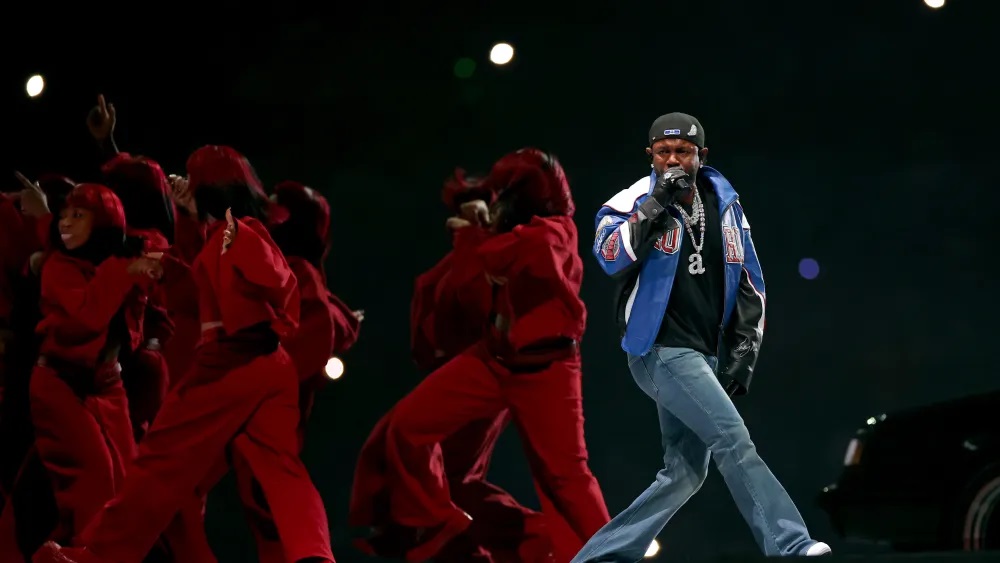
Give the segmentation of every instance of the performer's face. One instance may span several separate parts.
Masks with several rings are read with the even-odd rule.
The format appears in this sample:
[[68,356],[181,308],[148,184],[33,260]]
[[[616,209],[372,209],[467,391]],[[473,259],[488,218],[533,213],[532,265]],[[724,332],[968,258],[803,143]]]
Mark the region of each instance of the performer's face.
[[80,247],[86,243],[91,235],[93,223],[93,215],[89,210],[67,206],[60,211],[59,232],[64,245],[67,250],[73,250]]
[[690,176],[695,177],[698,170],[702,165],[707,157],[708,149],[704,148],[699,150],[696,145],[687,140],[670,138],[672,139],[661,139],[645,150],[652,156],[653,169],[660,175],[669,167],[679,166]]

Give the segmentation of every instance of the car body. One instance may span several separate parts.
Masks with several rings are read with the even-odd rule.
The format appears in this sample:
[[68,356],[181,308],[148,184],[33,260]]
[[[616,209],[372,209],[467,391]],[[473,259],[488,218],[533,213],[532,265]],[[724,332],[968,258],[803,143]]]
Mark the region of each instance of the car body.
[[845,539],[887,542],[901,550],[963,549],[973,551],[1000,549],[1000,391],[997,391],[869,418],[848,445],[842,473],[837,482],[824,488],[818,499],[819,504],[828,514],[837,533]]

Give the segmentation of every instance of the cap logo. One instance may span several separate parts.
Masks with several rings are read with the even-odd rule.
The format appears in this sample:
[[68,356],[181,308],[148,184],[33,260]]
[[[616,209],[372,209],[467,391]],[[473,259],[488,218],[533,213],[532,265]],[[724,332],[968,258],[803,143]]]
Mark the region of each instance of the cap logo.
[[698,131],[696,124],[692,124],[690,129],[687,134],[689,136],[693,136],[697,135]]
[[663,135],[680,135],[681,131],[680,129],[666,129],[668,130],[664,130]]

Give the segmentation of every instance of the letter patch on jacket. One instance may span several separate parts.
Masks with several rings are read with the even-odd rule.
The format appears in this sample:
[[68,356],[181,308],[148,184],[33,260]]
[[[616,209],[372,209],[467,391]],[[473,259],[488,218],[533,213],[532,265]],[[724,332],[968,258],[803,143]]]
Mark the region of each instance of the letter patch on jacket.
[[601,254],[604,259],[608,261],[614,261],[618,256],[621,250],[620,237],[621,231],[616,229],[605,240],[601,250]]
[[726,262],[733,264],[742,264],[744,260],[744,254],[742,242],[742,233],[740,229],[733,226],[723,226]]
[[609,216],[605,216],[598,225],[595,234],[595,247],[600,239],[600,235],[604,229],[613,223],[613,217]]
[[654,248],[666,254],[672,254],[676,253],[680,246],[680,227],[676,226],[662,234],[654,244]]

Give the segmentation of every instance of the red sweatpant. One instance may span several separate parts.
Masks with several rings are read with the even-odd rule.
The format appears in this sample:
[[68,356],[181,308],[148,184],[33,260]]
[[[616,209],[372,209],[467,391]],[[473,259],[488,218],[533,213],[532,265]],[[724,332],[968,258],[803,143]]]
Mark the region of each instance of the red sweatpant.
[[[284,552],[275,522],[261,484],[254,478],[251,463],[238,449],[232,456],[232,465],[242,505],[256,543],[259,563],[286,563]],[[313,379],[300,382],[299,395],[300,423],[297,430],[298,450],[300,454],[304,444],[306,424],[314,403],[315,395],[319,387]]]
[[139,441],[151,425],[155,416],[165,399],[169,386],[169,372],[166,360],[160,351],[141,348],[131,354],[124,362],[123,373],[123,382],[128,400],[129,413],[136,441]]
[[[51,368],[39,365],[34,368],[29,385],[31,414],[35,429],[37,452],[50,477],[59,514],[59,522],[52,537],[57,541],[67,541],[82,530],[92,518],[123,486],[126,464],[134,455],[135,449],[125,392],[120,379],[120,367],[116,364],[102,369],[95,377],[108,376],[109,382],[80,395]],[[75,374],[70,377],[79,377],[85,374]]]
[[38,455],[37,448],[32,446],[24,457],[0,515],[0,560],[4,563],[22,563],[31,559],[31,555],[51,536],[59,516],[52,490],[51,480]]
[[568,563],[579,550],[579,540],[536,481],[539,498],[544,514],[523,506],[506,491],[487,480],[490,463],[496,443],[511,420],[510,411],[504,410],[494,418],[473,421],[441,443],[445,472],[453,502],[472,516],[472,525],[465,531],[466,541],[450,546],[434,558],[441,563],[463,563],[470,560],[470,554],[484,553],[496,561],[522,561],[526,563],[550,562],[548,554],[553,552],[555,563]]
[[540,497],[551,498],[553,510],[568,523],[577,536],[578,549],[610,519],[601,491],[587,464],[587,453],[584,438],[579,358],[555,362],[542,371],[530,373],[512,373],[488,354],[483,345],[477,345],[458,356],[427,377],[395,407],[386,435],[389,478],[393,483],[391,494],[392,513],[406,526],[432,528],[457,520],[461,510],[453,500],[444,469],[441,442],[472,421],[509,410],[522,439]]
[[116,563],[139,563],[183,503],[190,499],[228,446],[246,458],[270,505],[288,562],[314,556],[333,560],[325,509],[298,455],[296,430],[299,419],[297,374],[291,361],[283,349],[243,364],[221,349],[215,342],[200,347],[193,369],[172,390],[139,447],[139,453],[120,492],[81,534],[80,543],[102,559]]

